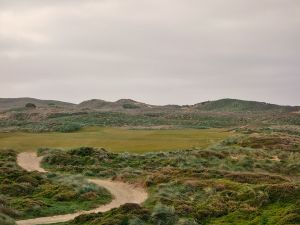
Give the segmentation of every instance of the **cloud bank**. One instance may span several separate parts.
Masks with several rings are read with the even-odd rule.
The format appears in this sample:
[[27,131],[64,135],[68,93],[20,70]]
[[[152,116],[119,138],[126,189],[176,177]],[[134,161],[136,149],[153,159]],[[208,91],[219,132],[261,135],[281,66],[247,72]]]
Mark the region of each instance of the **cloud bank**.
[[300,105],[300,0],[254,0],[250,1],[238,0],[119,0],[28,0],[24,1],[12,0],[0,0],[0,97],[15,97],[28,96],[49,99],[56,99],[77,102],[92,98],[111,100],[122,98],[131,98],[153,104],[188,104],[227,97],[265,101],[281,104]]

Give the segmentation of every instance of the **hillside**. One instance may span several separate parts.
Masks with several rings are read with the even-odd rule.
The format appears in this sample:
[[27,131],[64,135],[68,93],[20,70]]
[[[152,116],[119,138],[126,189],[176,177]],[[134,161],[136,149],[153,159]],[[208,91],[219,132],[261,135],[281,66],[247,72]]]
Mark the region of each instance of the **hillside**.
[[203,102],[201,103],[196,104],[193,106],[199,110],[208,111],[230,112],[248,112],[246,111],[252,112],[256,111],[260,112],[264,111],[283,112],[292,112],[296,111],[300,108],[298,107],[288,106],[284,106],[273,104],[262,102],[253,101],[249,101],[234,99],[222,99],[220,100]]
[[0,111],[11,110],[9,109],[19,108],[23,108],[28,103],[32,103],[38,107],[56,107],[67,108],[71,108],[75,105],[72,103],[65,102],[53,100],[44,100],[32,98],[23,97],[25,98],[0,98]]
[[83,109],[83,108],[88,109],[92,109],[110,111],[116,111],[130,109],[140,109],[151,108],[151,106],[147,104],[139,102],[129,99],[121,99],[114,102],[111,102],[98,99],[91,99],[93,100],[88,100],[81,103],[77,105],[77,107]]
[[22,108],[28,103],[32,103],[41,108],[52,108],[54,107],[63,109],[67,111],[71,109],[78,111],[86,110],[90,111],[123,112],[139,112],[141,113],[154,111],[155,112],[170,112],[174,113],[189,112],[238,112],[282,112],[280,113],[297,112],[300,110],[300,106],[284,106],[262,102],[233,99],[222,99],[214,101],[208,101],[191,105],[165,105],[161,106],[157,105],[152,105],[128,99],[121,99],[113,102],[97,99],[92,99],[76,104],[66,102],[51,100],[43,100],[32,98],[0,98],[0,111],[4,111],[18,108]]

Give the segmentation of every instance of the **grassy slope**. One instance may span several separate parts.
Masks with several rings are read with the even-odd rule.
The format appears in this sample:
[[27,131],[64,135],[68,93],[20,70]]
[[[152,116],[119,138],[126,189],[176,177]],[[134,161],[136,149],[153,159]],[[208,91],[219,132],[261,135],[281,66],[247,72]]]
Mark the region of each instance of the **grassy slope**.
[[32,98],[0,98],[0,111],[9,110],[16,108],[20,108],[25,107],[26,104],[28,103],[32,103],[39,107],[44,107],[55,106],[67,108],[70,108],[76,105],[66,102],[51,100],[44,100]]
[[269,104],[265,103],[230,99],[223,99],[217,101],[207,102],[194,105],[181,107],[179,106],[171,108],[169,107],[148,108],[134,111],[136,109],[122,109],[117,112],[116,111],[98,112],[86,110],[79,108],[51,108],[46,109],[40,108],[29,110],[24,109],[12,110],[0,116],[0,131],[22,131],[39,133],[40,132],[70,132],[79,130],[82,127],[94,126],[111,127],[136,126],[159,126],[163,125],[167,126],[191,128],[230,128],[248,125],[262,126],[279,125],[300,125],[300,115],[292,112],[299,111],[299,107],[283,106]]
[[20,132],[10,133],[0,133],[0,148],[11,148],[17,150],[34,150],[40,147],[70,148],[84,146],[99,147],[103,147],[117,152],[122,151],[136,152],[157,151],[170,150],[195,147],[205,147],[214,142],[224,139],[231,134],[222,130],[212,129],[199,130],[195,129],[160,130],[134,130],[115,128],[105,128],[95,127],[93,128],[85,128],[78,132],[70,133],[24,133]]
[[266,112],[270,111],[275,112],[286,112],[297,111],[297,107],[285,106],[278,105],[261,102],[253,101],[247,101],[235,99],[223,99],[219,100],[207,102],[196,104],[197,108],[200,110],[204,110],[222,112],[261,112],[265,111]]

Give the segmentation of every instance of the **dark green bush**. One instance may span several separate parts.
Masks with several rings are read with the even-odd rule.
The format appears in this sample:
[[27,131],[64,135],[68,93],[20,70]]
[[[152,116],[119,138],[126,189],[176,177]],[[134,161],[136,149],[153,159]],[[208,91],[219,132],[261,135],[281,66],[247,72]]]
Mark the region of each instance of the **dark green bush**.
[[230,173],[226,175],[225,176],[225,177],[234,181],[235,181],[243,183],[257,184],[262,183],[271,183],[284,182],[289,181],[289,180],[283,177],[276,175],[265,174],[253,173]]
[[15,183],[13,184],[5,185],[1,185],[1,187],[0,191],[4,194],[11,196],[20,196],[32,194],[34,190],[34,188],[31,184],[27,183]]
[[[107,212],[95,214],[80,215],[73,220],[67,225],[78,225],[87,224],[108,225],[135,225],[134,222],[139,221],[147,222],[149,220],[150,216],[150,212],[144,208],[137,204],[132,203],[128,203],[123,205],[118,208],[113,209]],[[143,223],[138,224],[142,225]]]
[[32,103],[28,103],[24,106],[27,108],[32,108],[32,109],[36,108],[36,105]]
[[277,184],[269,185],[266,187],[266,191],[269,195],[271,200],[274,201],[278,201],[278,200],[286,202],[293,200],[299,200],[300,198],[300,186],[299,184],[289,183],[280,183],[282,184]]
[[81,129],[81,125],[77,123],[67,123],[63,124],[59,126],[54,128],[54,131],[62,132],[64,133],[73,132],[77,131]]
[[176,225],[199,225],[199,223],[198,223],[193,219],[189,218],[191,219],[180,219]]
[[126,103],[127,104],[123,104],[122,107],[125,109],[134,109],[141,108],[139,106],[134,104]]
[[77,193],[74,191],[65,191],[63,192],[57,193],[57,194],[53,196],[54,200],[59,201],[66,201],[75,200],[77,197]]
[[16,225],[15,221],[11,218],[8,216],[4,214],[0,213],[0,224],[3,225]]
[[161,225],[174,225],[178,219],[178,217],[176,214],[174,207],[170,207],[165,205],[159,204],[155,206],[151,215],[151,220],[154,224]]
[[16,179],[16,182],[19,183],[28,183],[35,187],[39,185],[40,183],[40,181],[32,176],[28,175],[23,175],[25,176],[21,176]]

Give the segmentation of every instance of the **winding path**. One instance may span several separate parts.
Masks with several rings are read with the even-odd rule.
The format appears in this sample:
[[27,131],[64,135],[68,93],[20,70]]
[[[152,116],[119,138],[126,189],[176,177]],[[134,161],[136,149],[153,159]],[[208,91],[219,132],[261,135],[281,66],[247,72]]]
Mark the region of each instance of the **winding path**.
[[[113,208],[116,208],[126,203],[135,203],[139,204],[143,202],[147,199],[148,195],[145,190],[126,183],[121,182],[117,182],[109,180],[95,179],[89,179],[89,181],[94,183],[97,185],[105,188],[113,195],[114,199],[110,203],[88,211],[80,211],[75,213],[69,214],[37,218],[33,219],[21,220],[17,221],[17,225],[28,225],[49,224],[54,223],[65,222],[71,220],[80,215],[85,214],[103,212],[107,211]],[[25,152],[19,154],[17,158],[17,163],[23,168],[28,171],[48,172],[40,167],[40,163],[43,157],[37,157],[36,153],[30,152]]]

